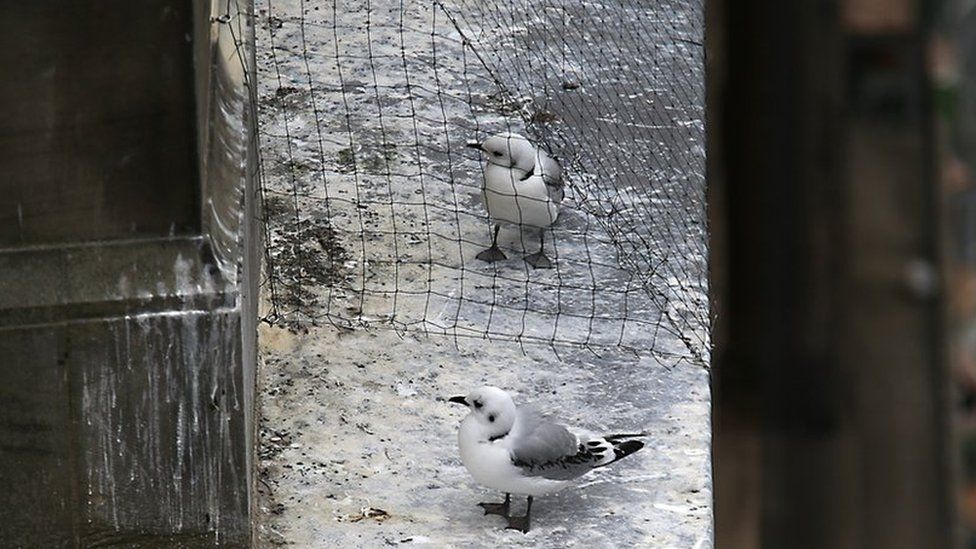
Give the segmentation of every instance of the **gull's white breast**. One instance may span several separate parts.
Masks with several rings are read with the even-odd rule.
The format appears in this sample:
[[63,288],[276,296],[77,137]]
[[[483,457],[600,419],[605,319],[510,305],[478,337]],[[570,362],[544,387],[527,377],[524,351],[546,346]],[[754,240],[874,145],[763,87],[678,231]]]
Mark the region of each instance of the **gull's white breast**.
[[489,163],[485,166],[485,184],[482,194],[486,208],[492,218],[516,224],[545,228],[554,223],[558,215],[558,207],[549,197],[543,174],[535,174],[523,181],[518,180],[524,176],[524,172]]
[[461,461],[478,483],[490,488],[513,494],[539,496],[554,492],[568,485],[568,481],[551,480],[541,477],[524,476],[520,470],[512,464],[510,447],[506,438],[491,442],[478,440],[478,427],[475,418],[469,415],[462,421],[459,432],[459,445]]

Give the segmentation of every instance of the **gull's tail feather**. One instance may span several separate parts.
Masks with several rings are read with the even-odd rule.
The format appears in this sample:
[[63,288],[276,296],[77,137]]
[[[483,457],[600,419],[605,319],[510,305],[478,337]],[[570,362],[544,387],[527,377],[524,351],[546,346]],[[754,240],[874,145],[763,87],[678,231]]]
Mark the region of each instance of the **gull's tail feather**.
[[628,439],[639,438],[643,438],[648,436],[648,432],[639,432],[641,433],[627,434],[615,434],[602,437],[609,442],[613,443],[624,440]]

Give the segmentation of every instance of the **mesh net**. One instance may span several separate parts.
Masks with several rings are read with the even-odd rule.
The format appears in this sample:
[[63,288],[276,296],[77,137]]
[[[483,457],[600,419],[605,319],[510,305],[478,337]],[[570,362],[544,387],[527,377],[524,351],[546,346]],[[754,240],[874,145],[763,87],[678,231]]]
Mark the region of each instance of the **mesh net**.
[[[266,295],[271,297],[266,321],[298,329],[329,322],[340,329],[379,327],[461,338],[494,338],[561,347],[644,349],[679,360],[702,361],[709,349],[706,274],[703,27],[701,1],[588,3],[568,0],[415,2],[377,0],[337,2],[269,1],[257,2],[257,59],[262,188],[266,221]],[[551,269],[535,269],[521,259],[539,248],[538,229],[503,223],[497,242],[508,259],[489,263],[474,257],[491,243],[493,226],[481,198],[485,167],[480,152],[464,145],[504,131],[521,134],[561,163],[566,194],[556,223],[544,232]]]

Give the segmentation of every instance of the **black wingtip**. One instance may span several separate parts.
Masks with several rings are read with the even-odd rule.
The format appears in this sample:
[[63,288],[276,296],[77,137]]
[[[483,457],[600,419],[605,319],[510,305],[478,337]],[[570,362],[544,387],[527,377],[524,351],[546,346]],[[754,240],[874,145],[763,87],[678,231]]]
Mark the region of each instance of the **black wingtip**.
[[619,460],[627,456],[636,452],[645,446],[644,442],[636,440],[629,440],[614,444],[615,461]]
[[449,397],[448,402],[459,404],[467,406],[466,397],[464,396],[453,396],[455,397]]

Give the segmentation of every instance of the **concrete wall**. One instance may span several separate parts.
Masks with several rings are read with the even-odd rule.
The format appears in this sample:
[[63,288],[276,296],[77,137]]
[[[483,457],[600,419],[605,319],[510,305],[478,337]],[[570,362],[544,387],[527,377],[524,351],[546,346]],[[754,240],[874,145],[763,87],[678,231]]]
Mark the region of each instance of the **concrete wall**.
[[[118,543],[190,546],[249,544],[256,264],[259,232],[255,230],[252,95],[244,80],[253,53],[253,36],[245,18],[251,3],[160,0],[134,8],[126,2],[100,2],[70,9],[48,4],[0,7],[0,18],[7,30],[0,59],[24,76],[0,85],[1,109],[11,109],[0,128],[5,173],[0,213],[5,222],[0,245],[0,480],[0,546],[83,546]],[[31,54],[27,61],[12,58],[18,47]]]

